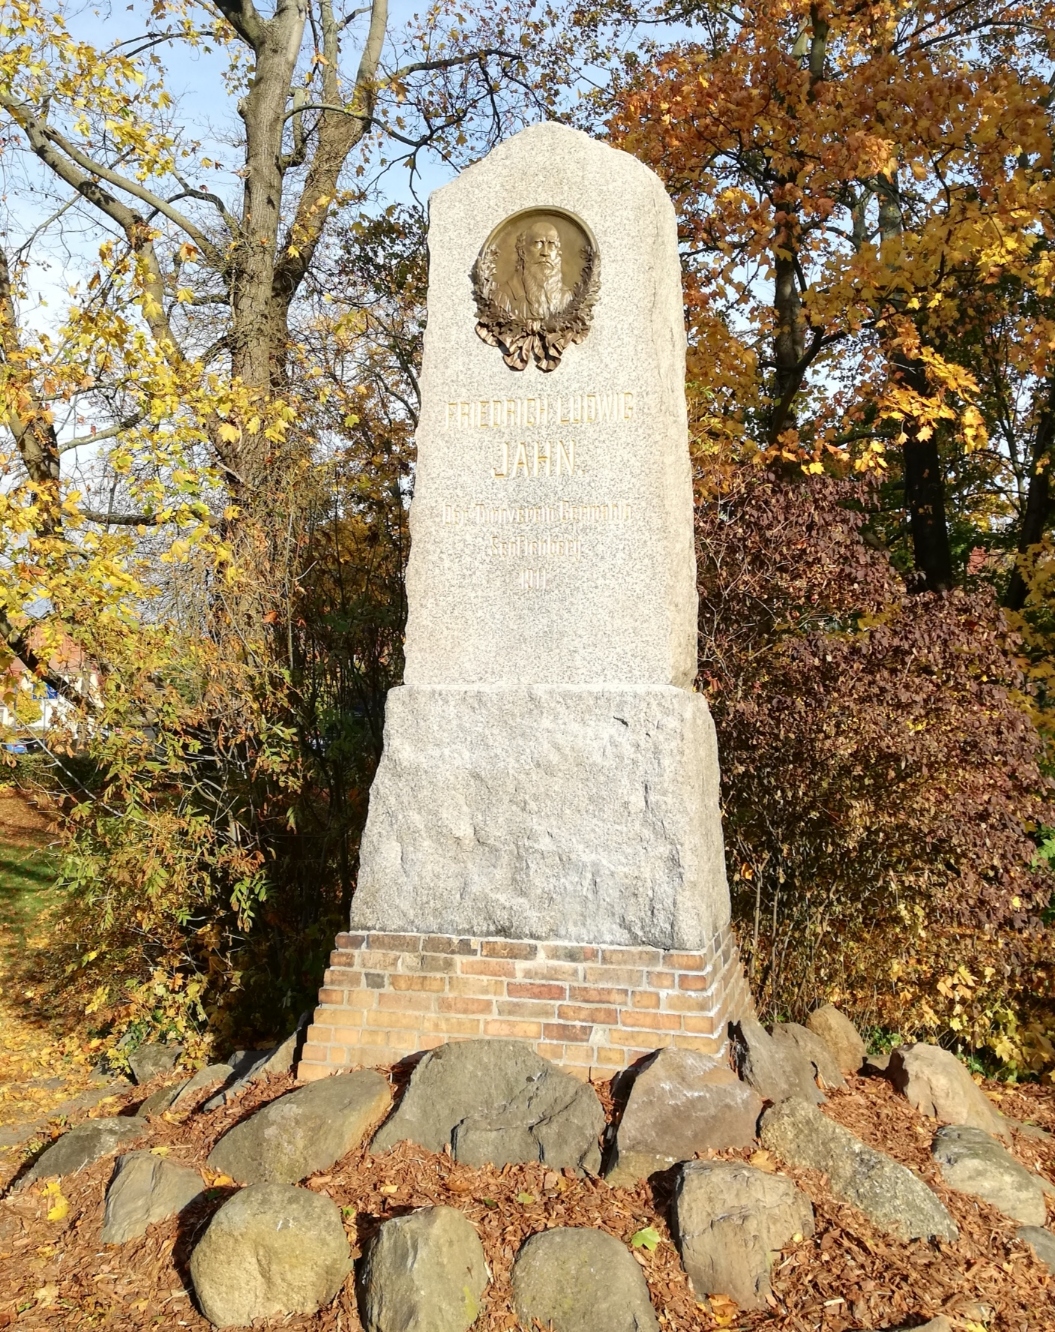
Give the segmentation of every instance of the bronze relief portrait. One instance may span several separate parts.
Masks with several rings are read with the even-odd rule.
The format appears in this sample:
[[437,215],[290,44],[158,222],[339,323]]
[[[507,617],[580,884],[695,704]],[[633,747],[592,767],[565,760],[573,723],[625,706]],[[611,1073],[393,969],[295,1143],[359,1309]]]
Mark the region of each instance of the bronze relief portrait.
[[500,349],[506,364],[515,370],[523,370],[534,360],[543,372],[556,369],[567,346],[582,342],[588,334],[599,289],[599,265],[596,246],[585,225],[573,215],[557,209],[535,209],[513,215],[501,223],[484,243],[471,274],[477,310],[476,331],[483,341]]

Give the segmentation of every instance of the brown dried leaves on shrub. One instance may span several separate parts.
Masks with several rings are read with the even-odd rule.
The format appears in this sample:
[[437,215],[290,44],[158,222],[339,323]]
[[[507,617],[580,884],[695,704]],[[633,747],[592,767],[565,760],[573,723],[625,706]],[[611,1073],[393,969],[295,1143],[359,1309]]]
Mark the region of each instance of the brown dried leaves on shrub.
[[1051,934],[1039,919],[1054,887],[1048,868],[1036,864],[1032,829],[1053,819],[1036,730],[1016,694],[1024,687],[1001,611],[987,592],[910,596],[887,555],[866,542],[871,483],[755,475],[699,509],[698,535],[701,594],[701,672],[717,725],[723,776],[724,815],[735,912],[756,995],[765,1010],[800,1018],[816,993],[844,1002],[860,1020],[894,1029],[953,1031],[973,1045],[1004,1043],[1001,1054],[1014,1055],[1015,1019],[1051,994]]

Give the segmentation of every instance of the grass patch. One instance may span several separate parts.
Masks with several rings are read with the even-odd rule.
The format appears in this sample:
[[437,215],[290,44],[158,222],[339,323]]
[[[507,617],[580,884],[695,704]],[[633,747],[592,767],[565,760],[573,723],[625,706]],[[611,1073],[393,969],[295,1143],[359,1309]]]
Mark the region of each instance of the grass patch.
[[54,903],[59,893],[56,884],[58,857],[49,847],[22,842],[15,844],[0,840],[0,935],[10,933],[10,943],[17,948],[24,946],[28,935],[43,910]]

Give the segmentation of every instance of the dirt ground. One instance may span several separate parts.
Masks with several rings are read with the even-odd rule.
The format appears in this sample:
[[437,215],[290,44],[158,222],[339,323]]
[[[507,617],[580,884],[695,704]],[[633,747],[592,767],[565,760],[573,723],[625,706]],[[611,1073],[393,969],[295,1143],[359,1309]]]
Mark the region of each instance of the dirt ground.
[[[721,1327],[753,1332],[840,1332],[919,1325],[940,1312],[949,1315],[957,1332],[1050,1332],[1055,1326],[1055,1282],[1015,1237],[1015,1227],[993,1209],[946,1188],[927,1150],[936,1125],[917,1114],[882,1080],[852,1079],[847,1091],[832,1094],[824,1112],[917,1171],[935,1189],[961,1229],[956,1243],[895,1243],[878,1232],[860,1213],[832,1199],[823,1176],[808,1170],[786,1170],[813,1200],[817,1234],[785,1251],[774,1272],[772,1308],[744,1314],[727,1300],[697,1301],[681,1267],[668,1227],[672,1171],[634,1189],[614,1189],[596,1178],[575,1179],[535,1165],[475,1170],[408,1144],[376,1157],[361,1151],[307,1181],[307,1187],[330,1196],[342,1207],[354,1253],[384,1219],[422,1205],[445,1203],[462,1211],[480,1231],[492,1276],[478,1330],[500,1332],[516,1327],[510,1296],[509,1268],[522,1240],[538,1230],[564,1225],[601,1227],[626,1242],[642,1227],[653,1225],[662,1238],[655,1250],[633,1249],[644,1273],[663,1332],[707,1332]],[[0,1201],[0,1327],[42,1328],[207,1329],[195,1307],[186,1265],[194,1244],[232,1187],[204,1169],[209,1150],[226,1129],[292,1085],[288,1077],[252,1089],[243,1100],[214,1113],[155,1117],[144,1145],[202,1170],[212,1187],[203,1202],[120,1248],[104,1249],[99,1240],[104,1194],[114,1163],[106,1159],[63,1181],[61,1200],[37,1184]],[[1055,1130],[1055,1091],[1031,1085],[1014,1089],[988,1086],[1007,1115]],[[351,1278],[330,1307],[315,1315],[278,1318],[266,1326],[334,1332],[361,1332]],[[1016,1133],[1018,1159],[1055,1181],[1055,1144]],[[152,1088],[136,1089],[94,1113],[130,1112]],[[766,1170],[779,1168],[767,1152],[721,1152],[725,1159],[747,1159]],[[598,1088],[611,1109],[609,1087]]]

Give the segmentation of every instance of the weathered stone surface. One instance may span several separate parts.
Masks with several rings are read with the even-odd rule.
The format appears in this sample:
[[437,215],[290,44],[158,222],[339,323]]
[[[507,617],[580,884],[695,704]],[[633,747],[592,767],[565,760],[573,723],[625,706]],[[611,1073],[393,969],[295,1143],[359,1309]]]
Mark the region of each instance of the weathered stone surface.
[[466,1332],[479,1315],[488,1275],[482,1243],[472,1224],[455,1209],[439,1206],[426,1208],[385,1222],[369,1245],[357,1269],[356,1278],[360,1313],[366,1332]]
[[748,1145],[753,1140],[763,1101],[755,1091],[737,1078],[727,1066],[704,1054],[671,1048],[659,1051],[635,1079],[620,1124],[606,1172],[607,1181],[615,1186],[628,1185],[710,1148],[717,1150]]
[[232,1053],[227,1062],[231,1068],[231,1075],[217,1094],[208,1100],[202,1108],[207,1112],[220,1108],[241,1096],[248,1086],[264,1077],[291,1072],[304,1039],[311,1013],[303,1013],[299,1019],[295,1030],[279,1045],[261,1050],[239,1050]]
[[456,1160],[472,1165],[541,1161],[555,1168],[573,1167],[599,1172],[600,1164],[599,1136],[606,1122],[595,1089],[540,1058],[526,1043],[509,1040],[463,1041],[442,1046],[426,1055],[415,1069],[400,1105],[374,1137],[372,1151],[384,1151],[407,1139],[438,1153],[449,1145]]
[[245,1326],[260,1318],[291,1313],[312,1313],[331,1301],[351,1269],[350,1251],[339,1211],[334,1201],[305,1189],[277,1183],[254,1184],[233,1195],[217,1212],[191,1255],[190,1274],[201,1310],[216,1327]]
[[1018,1133],[1025,1137],[1039,1141],[1048,1142],[1052,1141],[1054,1135],[1040,1126],[1032,1123],[1015,1120],[1005,1116],[1005,1122]]
[[824,1041],[834,1057],[839,1068],[845,1074],[858,1074],[866,1056],[866,1046],[853,1023],[834,1005],[827,1003],[813,1011],[808,1017],[806,1027]]
[[201,1092],[217,1084],[225,1083],[233,1076],[234,1070],[228,1062],[207,1066],[199,1070],[188,1080],[181,1084],[170,1106],[175,1111],[186,1110],[197,1099]]
[[488,690],[400,688],[390,692],[386,707],[384,756],[371,791],[369,820],[363,843],[364,873],[352,904],[352,928],[423,929],[439,933],[700,948],[729,920],[717,799],[718,769],[713,725],[702,695],[670,687],[574,689],[513,685]]
[[944,1179],[956,1190],[979,1197],[1013,1219],[1030,1226],[1042,1226],[1046,1218],[1044,1192],[1039,1177],[1024,1168],[994,1137],[978,1128],[957,1125],[944,1127],[936,1133],[932,1146],[932,1155],[939,1164]]
[[[405,685],[388,695],[383,756],[373,785],[351,927],[702,949],[729,920],[713,727],[703,697],[692,692],[697,636],[691,485],[684,399],[684,327],[675,215],[661,181],[635,158],[560,125],[545,122],[514,136],[430,198],[429,290],[409,568]],[[599,259],[600,286],[589,333],[550,373],[512,370],[479,336],[470,272],[494,229],[527,209],[552,212],[561,231],[558,280],[573,283],[586,234]]]
[[[411,685],[440,687],[518,683],[691,685],[697,670],[696,595],[684,389],[685,332],[674,208],[660,179],[634,157],[552,122],[517,133],[430,198],[428,321],[421,378],[422,399],[410,558],[405,679]],[[476,332],[477,312],[468,275],[494,227],[523,209],[566,209],[592,232],[600,264],[600,291],[590,332],[553,373],[511,371]],[[530,551],[520,560],[492,549],[491,535],[506,524],[477,523],[474,505],[621,503],[631,510],[618,521],[575,522],[569,515],[535,523],[525,536],[581,539],[579,556]],[[532,561],[551,574],[539,595],[520,595],[519,567]],[[516,467],[516,441],[527,441],[528,466]],[[555,445],[575,439],[574,460],[562,458]],[[578,260],[565,239],[562,267]],[[484,418],[460,410],[484,403]],[[511,441],[509,466],[503,466],[503,441]],[[534,441],[543,449],[538,469],[534,464]]]
[[137,1117],[144,1118],[161,1113],[170,1108],[190,1080],[186,1079],[161,1088],[145,1099],[136,1112]]
[[813,1206],[789,1178],[738,1163],[698,1161],[685,1164],[680,1174],[673,1203],[677,1244],[686,1270],[698,1295],[724,1294],[743,1308],[765,1308],[770,1290],[770,1271],[780,1250],[797,1237],[812,1235],[814,1228]]
[[170,1071],[174,1068],[183,1047],[179,1045],[146,1044],[141,1046],[129,1056],[129,1063],[134,1081],[139,1085],[159,1075]]
[[61,1177],[75,1173],[94,1161],[136,1141],[148,1132],[148,1125],[140,1118],[115,1117],[89,1120],[69,1130],[43,1153],[19,1182],[19,1187],[24,1187],[35,1180],[56,1176]]
[[264,1050],[236,1051],[227,1061],[232,1067],[233,1075],[216,1094],[206,1101],[202,1108],[204,1112],[209,1113],[224,1106],[241,1095],[249,1085],[263,1075],[267,1065],[279,1047],[272,1047]]
[[1037,1261],[1046,1266],[1050,1273],[1055,1274],[1055,1234],[1040,1226],[1023,1226],[1016,1231],[1016,1238],[1025,1243],[1030,1247]]
[[363,1070],[311,1083],[274,1100],[227,1132],[214,1147],[208,1159],[209,1166],[243,1183],[272,1182],[293,1183],[329,1166],[359,1145],[388,1109],[391,1095],[387,1081],[374,1070]]
[[740,1077],[766,1101],[778,1103],[791,1097],[801,1097],[812,1104],[821,1103],[825,1099],[814,1081],[812,1064],[799,1053],[796,1045],[789,1040],[778,1044],[755,1019],[745,1018],[732,1026],[733,1053]]
[[552,1327],[553,1332],[660,1332],[641,1270],[626,1246],[605,1231],[582,1228],[556,1228],[531,1236],[521,1247],[512,1270],[514,1305],[523,1327]]
[[258,1072],[256,1076],[285,1074],[292,1071],[311,1018],[311,1013],[307,1011],[301,1014],[294,1029],[287,1038],[278,1045]]
[[106,1192],[103,1223],[100,1239],[105,1244],[122,1244],[145,1233],[149,1225],[177,1214],[202,1193],[204,1187],[202,1179],[197,1170],[168,1161],[148,1151],[125,1154],[118,1158],[115,1172]]
[[845,1079],[834,1056],[823,1039],[807,1028],[795,1023],[779,1023],[774,1025],[772,1035],[780,1049],[790,1048],[813,1068],[811,1080],[817,1079],[825,1090],[843,1089],[846,1085]]
[[899,1239],[932,1238],[956,1239],[958,1232],[953,1220],[930,1188],[907,1168],[856,1138],[852,1133],[797,1097],[768,1109],[762,1117],[761,1138],[764,1145],[788,1164],[813,1168],[828,1174],[830,1191],[839,1199],[859,1208],[881,1229]]
[[923,1042],[895,1048],[892,1052],[887,1075],[894,1085],[919,1112],[944,1123],[974,1127],[996,1136],[1007,1137],[1009,1129],[982,1090],[975,1084],[966,1068],[952,1053]]

